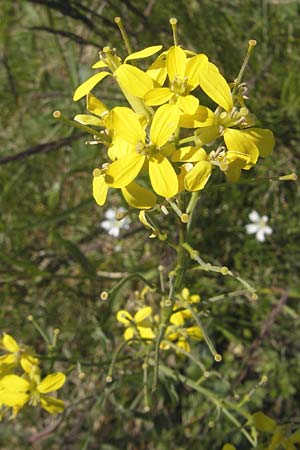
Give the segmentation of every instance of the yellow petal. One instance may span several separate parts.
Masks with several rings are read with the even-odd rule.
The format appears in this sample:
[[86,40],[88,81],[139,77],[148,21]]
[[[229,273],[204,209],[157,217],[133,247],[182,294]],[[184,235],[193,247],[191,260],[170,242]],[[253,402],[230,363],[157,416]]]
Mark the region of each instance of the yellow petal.
[[157,45],[155,46],[151,46],[144,49],[140,51],[132,53],[128,56],[126,57],[125,62],[135,59],[146,58],[153,55],[162,49],[162,45]]
[[139,213],[139,219],[142,224],[147,228],[149,229],[153,232],[151,236],[149,237],[155,237],[159,235],[159,230],[156,228],[150,223],[144,210],[141,210]]
[[93,196],[97,204],[101,206],[105,203],[107,197],[108,189],[109,188],[105,181],[105,175],[101,173],[100,169],[95,169],[93,172],[93,187],[92,185],[93,192]]
[[186,167],[187,166],[191,164],[192,165],[191,163],[186,163],[188,164],[183,164],[183,165],[179,167],[180,171],[180,173],[178,175],[178,192],[182,192],[185,189],[184,182],[185,177],[188,171]]
[[159,154],[157,154],[149,160],[149,174],[152,186],[155,192],[165,198],[170,198],[177,194],[179,188],[177,175],[172,165],[167,158]]
[[198,108],[199,104],[199,100],[195,97],[192,95],[188,95],[186,96],[179,96],[176,103],[179,108],[183,113],[184,114],[194,115],[196,112]]
[[230,88],[224,77],[221,75],[216,66],[206,60],[203,59],[199,73],[199,82],[200,86],[205,93],[216,103],[224,108],[227,112],[231,111],[233,107],[233,103]]
[[109,158],[113,161],[117,159],[120,159],[124,157],[135,150],[135,145],[133,145],[129,143],[120,137],[116,135],[113,140],[111,145],[109,146],[108,150],[108,154]]
[[127,203],[134,208],[141,209],[148,209],[154,207],[156,203],[156,197],[154,193],[148,190],[136,183],[132,181],[129,185],[122,189],[122,193]]
[[135,314],[134,319],[135,323],[139,324],[140,323],[144,320],[150,316],[151,316],[152,312],[152,308],[150,307],[143,307]]
[[203,338],[203,333],[201,329],[197,326],[193,326],[186,329],[188,336],[195,340],[202,340]]
[[163,146],[168,140],[177,128],[179,122],[180,114],[178,108],[174,105],[163,105],[157,109],[153,117],[150,133],[150,139],[152,143],[158,147]]
[[141,98],[150,90],[153,88],[153,82],[151,78],[144,72],[136,67],[132,66],[128,64],[123,64],[117,68],[114,74],[119,84],[122,91],[127,92],[132,95]]
[[191,146],[188,146],[180,148],[174,152],[171,158],[172,162],[195,162],[207,159],[207,155],[205,150],[202,148],[198,148]]
[[245,167],[245,162],[241,159],[236,159],[231,163],[225,173],[227,181],[231,182],[232,183],[236,183],[240,178],[242,169]]
[[41,397],[40,401],[41,407],[49,413],[51,414],[55,414],[62,413],[64,410],[64,403],[62,400],[52,397]]
[[146,74],[150,76],[158,85],[163,86],[167,76],[166,59],[166,52],[164,52],[154,61],[148,69],[147,68]]
[[83,114],[79,114],[74,117],[74,120],[82,124],[87,125],[99,126],[103,127],[104,125],[104,124],[103,120],[99,118],[92,115]]
[[103,61],[101,60],[99,61],[92,66],[93,69],[104,68],[108,68],[107,64]]
[[255,133],[252,137],[251,132],[244,130],[226,129],[224,132],[224,139],[227,149],[231,151],[243,153],[250,156],[250,165],[254,165],[256,163],[259,156],[259,152],[258,148],[256,144],[258,140],[255,140]]
[[57,390],[61,388],[65,382],[66,378],[64,374],[60,372],[56,372],[47,376],[38,384],[37,389],[41,394],[52,392]]
[[177,313],[173,313],[170,319],[170,323],[177,326],[181,326],[184,325],[184,318],[181,312],[175,312]]
[[2,339],[2,344],[5,350],[12,353],[17,353],[20,349],[19,345],[18,344],[12,336],[8,334],[4,334],[3,338]]
[[200,161],[188,172],[185,178],[185,188],[189,191],[195,191],[202,190],[205,186],[211,174],[212,170],[212,164],[207,161]]
[[184,351],[189,353],[190,351],[190,346],[189,344],[185,339],[181,338],[177,343],[176,345],[181,349],[184,350]]
[[133,318],[129,312],[125,310],[120,310],[119,312],[118,310],[116,317],[119,322],[125,325],[129,325],[133,319]]
[[125,330],[124,335],[124,339],[127,341],[133,338],[135,334],[135,328],[133,327],[129,327]]
[[205,127],[214,125],[218,125],[218,119],[213,112],[209,108],[199,105],[195,113],[193,115],[185,114],[181,115],[180,120],[180,127],[189,128]]
[[122,158],[111,163],[109,167],[106,172],[105,179],[106,183],[111,186],[117,188],[122,188],[128,186],[138,175],[144,163],[146,157],[142,155],[138,154],[134,152]]
[[172,82],[174,80],[176,76],[182,79],[184,78],[186,69],[186,60],[187,60],[185,52],[178,46],[173,46],[168,50],[166,62],[167,70],[169,78]]
[[18,356],[15,354],[10,353],[10,354],[0,356],[0,368],[1,374],[2,376],[2,371],[7,370],[10,368],[7,366],[16,365],[18,362]]
[[4,405],[10,407],[16,407],[19,409],[25,405],[29,400],[29,394],[23,392],[7,391],[1,391],[0,389],[0,405]]
[[108,72],[103,71],[96,74],[91,77],[79,86],[75,91],[73,98],[74,101],[77,101],[83,97],[87,94],[101,81],[107,76],[111,74]]
[[169,101],[174,95],[174,94],[169,88],[165,87],[161,88],[155,88],[149,91],[144,97],[144,103],[149,106],[160,105]]
[[256,128],[252,128],[248,130],[242,130],[244,136],[247,136],[247,139],[255,144],[259,151],[259,155],[262,157],[265,157],[271,154],[275,144],[275,141],[274,136],[271,130],[265,129]]
[[220,129],[218,125],[211,125],[213,126],[204,127],[200,127],[195,133],[196,137],[195,139],[195,143],[200,146],[203,145],[208,144],[212,142],[220,136]]
[[139,121],[138,115],[133,112],[130,108],[124,107],[115,107],[112,111],[112,123],[116,134],[129,143],[136,145],[138,141],[144,142],[146,134]]
[[16,393],[23,392],[23,393],[28,391],[30,387],[30,383],[28,381],[21,377],[13,374],[9,374],[0,379],[0,391],[2,394],[2,390],[8,391],[12,391]]
[[100,117],[103,113],[108,111],[109,110],[107,106],[95,96],[91,93],[90,92],[87,94],[86,101],[86,107],[88,111]]
[[29,355],[23,354],[21,358],[20,363],[21,366],[24,371],[25,372],[29,374],[33,372],[34,371],[38,371],[39,373],[39,367],[38,369],[39,362],[38,358],[33,357]]
[[190,91],[191,91],[196,88],[199,84],[199,72],[201,69],[201,65],[203,62],[208,60],[206,55],[202,54],[199,54],[187,60],[186,69],[185,75],[188,77],[188,86]]
[[149,327],[142,327],[138,326],[137,328],[141,338],[150,340],[154,339],[155,335],[151,328]]

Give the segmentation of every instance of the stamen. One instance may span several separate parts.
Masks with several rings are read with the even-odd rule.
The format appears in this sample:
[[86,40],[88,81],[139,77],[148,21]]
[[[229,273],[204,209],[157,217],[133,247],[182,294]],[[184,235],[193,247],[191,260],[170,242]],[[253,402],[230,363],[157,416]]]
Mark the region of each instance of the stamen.
[[237,90],[242,80],[243,75],[248,63],[253,51],[255,46],[256,46],[257,42],[256,40],[249,40],[248,45],[247,53],[243,62],[241,68],[237,77],[235,81],[235,84],[232,92],[232,96],[234,96],[237,92]]

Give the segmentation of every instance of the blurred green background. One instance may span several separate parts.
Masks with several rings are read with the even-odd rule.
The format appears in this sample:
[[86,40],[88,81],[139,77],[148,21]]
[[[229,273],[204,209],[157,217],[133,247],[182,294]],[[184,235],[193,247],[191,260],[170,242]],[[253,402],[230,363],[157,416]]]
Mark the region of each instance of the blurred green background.
[[[82,383],[73,373],[63,395],[71,405],[62,423],[32,409],[23,412],[15,422],[0,424],[0,443],[3,449],[148,449],[184,449],[221,449],[224,442],[231,441],[241,450],[250,448],[239,432],[202,397],[190,392],[177,381],[176,388],[162,383],[159,407],[145,416],[133,402],[132,385],[140,386],[139,366],[127,368],[108,394],[104,380],[112,348],[121,340],[121,330],[116,326],[114,312],[118,305],[124,306],[130,295],[128,285],[113,307],[99,305],[99,292],[108,288],[125,273],[141,270],[145,276],[152,277],[159,264],[172,265],[172,253],[161,244],[151,241],[137,221],[118,239],[108,236],[100,224],[109,205],[119,206],[123,202],[113,193],[108,206],[98,208],[91,196],[92,170],[101,163],[101,149],[97,146],[85,146],[87,136],[53,119],[52,112],[58,109],[69,118],[85,110],[84,102],[72,103],[74,88],[92,74],[91,65],[98,60],[98,50],[109,44],[125,54],[114,17],[121,15],[135,50],[157,44],[172,45],[172,35],[168,21],[171,16],[178,18],[180,43],[189,49],[206,53],[230,81],[236,76],[243,60],[249,38],[259,41],[245,75],[249,87],[249,106],[257,117],[259,126],[272,129],[276,137],[276,147],[272,155],[261,162],[241,183],[204,191],[198,206],[193,246],[199,249],[204,260],[230,267],[252,283],[258,290],[259,300],[251,303],[247,298],[229,298],[207,305],[204,299],[236,289],[236,283],[214,275],[188,274],[188,286],[191,292],[201,294],[207,313],[207,328],[224,360],[216,369],[223,377],[208,381],[209,388],[223,397],[232,396],[227,382],[241,396],[250,392],[264,373],[268,376],[268,383],[256,391],[248,407],[251,412],[262,410],[282,424],[290,424],[291,430],[300,425],[300,401],[299,388],[300,366],[299,274],[300,266],[300,207],[298,182],[265,181],[255,184],[248,182],[251,177],[265,178],[299,171],[300,103],[300,2],[284,0],[193,0],[187,1],[52,0],[8,1],[1,4],[0,43],[1,124],[0,177],[1,188],[0,215],[0,328],[43,353],[45,345],[26,317],[32,313],[44,332],[51,333],[54,327],[60,328],[59,351],[63,358],[75,361],[92,361],[96,367],[83,367],[87,378]],[[253,209],[268,216],[273,233],[263,244],[246,233],[245,226],[249,221],[248,215]],[[94,92],[111,107],[122,98],[114,89],[101,84]],[[202,351],[201,358],[212,367],[209,355]],[[63,362],[57,366],[66,371],[71,363]],[[171,224],[165,223],[170,233],[175,232]],[[141,285],[133,283],[131,289],[141,289]],[[39,433],[49,428],[42,438]]]

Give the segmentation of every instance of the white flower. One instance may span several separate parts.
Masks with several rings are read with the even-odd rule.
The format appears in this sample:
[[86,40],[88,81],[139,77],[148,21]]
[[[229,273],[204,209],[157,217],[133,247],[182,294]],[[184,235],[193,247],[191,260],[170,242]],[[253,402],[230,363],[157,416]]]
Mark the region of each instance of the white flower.
[[261,242],[265,242],[265,235],[269,235],[272,234],[272,229],[271,227],[267,225],[268,219],[268,217],[264,215],[260,217],[257,211],[252,211],[249,215],[249,219],[254,223],[248,224],[246,226],[246,230],[248,234],[256,234],[256,239]]
[[119,215],[124,213],[126,209],[122,208],[118,208],[117,210],[110,208],[106,211],[104,216],[106,220],[105,220],[100,223],[101,227],[107,230],[108,234],[115,237],[118,237],[121,229],[127,229],[129,228],[130,220],[128,217],[124,217],[123,219],[119,220],[117,218]]

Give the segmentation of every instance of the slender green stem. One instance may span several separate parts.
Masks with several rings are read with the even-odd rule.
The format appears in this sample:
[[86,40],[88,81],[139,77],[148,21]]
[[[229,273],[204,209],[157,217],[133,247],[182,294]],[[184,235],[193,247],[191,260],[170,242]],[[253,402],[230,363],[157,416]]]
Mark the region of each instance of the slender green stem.
[[174,46],[178,46],[178,42],[177,25],[177,19],[175,18],[170,18],[169,22],[172,28],[173,36]]
[[189,352],[183,349],[170,341],[168,341],[168,346],[169,346],[175,350],[175,351],[184,355],[193,361],[202,371],[205,375],[204,374],[204,379],[208,378],[209,374],[206,369],[204,365],[196,358]]
[[256,41],[254,40],[250,40],[248,44],[248,46],[247,53],[243,62],[241,68],[237,77],[235,81],[234,87],[232,92],[232,96],[234,97],[242,80],[243,75],[248,63],[251,56],[256,45]]
[[141,280],[152,289],[154,289],[154,286],[144,277],[139,273],[133,273],[128,275],[122,279],[108,292],[104,291],[102,294],[105,292],[107,294],[105,300],[107,299],[112,300],[118,292],[123,286],[124,284],[133,279],[139,279]]
[[193,135],[194,136],[190,136],[182,139],[178,141],[178,145],[181,145],[187,143],[194,143],[195,141],[195,136]]
[[106,378],[106,380],[109,384],[111,382],[113,378],[112,378],[114,367],[116,363],[118,355],[120,354],[125,347],[131,343],[131,342],[137,340],[134,338],[132,339],[130,339],[126,340],[119,345],[115,351],[112,358],[109,368]]
[[222,358],[221,356],[216,350],[213,343],[210,338],[208,334],[204,325],[190,304],[186,303],[184,303],[184,307],[190,311],[194,319],[198,326],[201,330],[205,341],[208,347],[216,362],[220,362]]
[[50,342],[48,337],[44,332],[37,322],[34,319],[32,315],[29,315],[28,317],[28,321],[32,323],[33,325],[43,338],[45,342],[46,342],[48,346],[50,346]]
[[161,321],[155,343],[155,359],[153,379],[152,389],[152,393],[156,393],[158,381],[159,361],[159,354],[160,344],[164,336],[170,318],[172,314],[174,303],[175,303],[176,295],[180,290],[182,286],[183,281],[186,270],[186,266],[187,262],[186,253],[183,248],[183,245],[186,239],[186,224],[181,223],[179,233],[179,243],[177,249],[177,264],[175,268],[170,275],[170,287],[168,299],[164,303],[162,310],[162,316]]
[[143,365],[143,382],[144,402],[144,411],[147,412],[150,410],[149,402],[148,387],[148,378],[149,358],[149,351],[148,351],[145,358]]
[[91,134],[100,138],[100,142],[103,140],[104,143],[107,139],[104,134],[87,126],[75,121],[69,119],[62,115],[63,114],[59,111],[54,111],[53,113],[53,117],[57,120],[59,120],[67,124]]
[[124,26],[121,18],[119,17],[115,17],[115,22],[117,25],[120,31],[126,48],[129,56],[133,52],[132,48],[128,35]]

